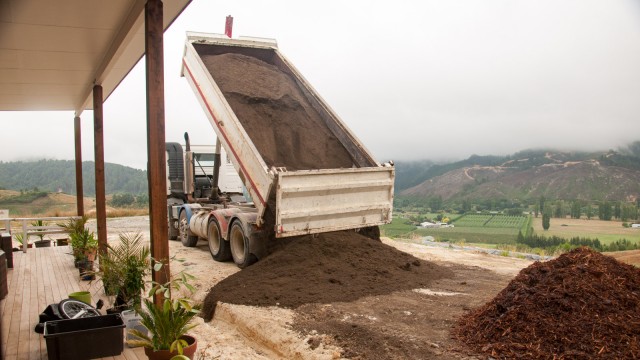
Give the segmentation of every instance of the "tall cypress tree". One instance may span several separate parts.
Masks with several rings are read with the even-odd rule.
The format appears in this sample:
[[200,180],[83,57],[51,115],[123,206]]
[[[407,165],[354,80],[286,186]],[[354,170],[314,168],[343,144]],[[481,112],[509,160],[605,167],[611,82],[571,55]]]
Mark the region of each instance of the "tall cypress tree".
[[542,224],[543,228],[545,231],[549,229],[550,227],[550,215],[546,212],[544,212],[542,216]]

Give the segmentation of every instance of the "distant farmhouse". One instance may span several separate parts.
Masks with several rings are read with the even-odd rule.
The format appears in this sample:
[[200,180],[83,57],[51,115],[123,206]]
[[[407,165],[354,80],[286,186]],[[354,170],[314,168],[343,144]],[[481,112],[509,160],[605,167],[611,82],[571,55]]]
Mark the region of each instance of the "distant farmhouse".
[[420,223],[420,227],[425,228],[443,228],[454,227],[454,225],[453,224],[449,224],[442,222],[433,223],[431,222],[422,222],[424,223]]

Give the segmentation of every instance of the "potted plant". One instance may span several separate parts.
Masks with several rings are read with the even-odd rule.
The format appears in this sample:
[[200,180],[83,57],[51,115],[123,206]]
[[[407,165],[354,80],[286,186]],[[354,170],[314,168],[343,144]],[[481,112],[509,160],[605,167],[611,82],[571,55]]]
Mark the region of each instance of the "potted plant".
[[[37,229],[35,235],[40,238],[36,242],[35,240],[34,244],[36,248],[45,247],[50,247],[51,245],[51,240],[49,239],[44,240],[44,234],[42,229]],[[47,224],[42,220],[34,220],[31,224],[32,226],[39,227],[43,227]],[[40,233],[38,235],[38,232],[42,232]]]
[[83,242],[83,252],[86,259],[91,262],[95,261],[96,256],[98,247],[98,241],[96,238],[94,233],[89,231],[85,229],[81,237]]
[[[153,360],[159,359],[168,360],[177,355],[183,355],[192,360],[197,348],[197,340],[185,333],[196,326],[191,320],[199,313],[199,306],[193,305],[189,297],[195,290],[189,282],[195,277],[182,272],[163,285],[153,281],[147,298],[143,299],[144,309],[137,312],[141,315],[141,323],[148,331],[148,335],[134,328],[128,332],[136,339],[126,341],[132,346],[144,346],[147,357]],[[163,301],[161,306],[156,306],[152,300],[155,295],[163,295]],[[153,271],[162,271],[162,263],[156,263]],[[186,291],[187,295],[179,296]]]
[[[22,233],[15,233],[13,236],[17,243],[18,241],[19,245],[19,249],[22,250],[25,245],[24,244],[24,234]],[[27,242],[29,249],[31,246],[32,245]]]
[[85,225],[89,217],[83,216],[78,219],[73,218],[64,223],[58,223],[57,225],[65,229],[69,234],[70,243],[74,257],[74,263],[77,268],[79,263],[79,262],[84,259],[84,251],[83,246],[85,241],[84,237],[86,232]]
[[74,256],[76,259],[76,263],[83,280],[92,280],[96,277],[93,271],[93,266],[98,246],[98,242],[93,232],[91,232],[87,229],[83,229],[81,232],[75,233],[71,237]]
[[141,304],[141,298],[144,287],[144,278],[148,274],[150,262],[150,252],[149,247],[143,244],[143,238],[141,233],[123,233],[119,235],[120,241],[117,245],[107,244],[107,251],[99,256],[100,269],[98,273],[102,280],[105,292],[109,296],[116,296],[113,306],[112,312],[120,312],[123,310],[139,308]]

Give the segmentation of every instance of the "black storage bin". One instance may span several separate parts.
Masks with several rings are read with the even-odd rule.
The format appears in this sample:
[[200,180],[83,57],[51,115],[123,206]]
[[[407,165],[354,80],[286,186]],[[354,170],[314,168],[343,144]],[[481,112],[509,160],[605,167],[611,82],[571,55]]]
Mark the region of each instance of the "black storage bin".
[[7,232],[1,232],[0,235],[0,246],[5,253],[6,257],[7,265],[8,268],[13,268],[13,253],[12,240],[11,233]]
[[67,320],[49,321],[45,323],[44,336],[46,341],[48,357],[49,360],[74,360],[89,359],[120,355],[124,349],[123,337],[125,325],[119,313],[109,315]]

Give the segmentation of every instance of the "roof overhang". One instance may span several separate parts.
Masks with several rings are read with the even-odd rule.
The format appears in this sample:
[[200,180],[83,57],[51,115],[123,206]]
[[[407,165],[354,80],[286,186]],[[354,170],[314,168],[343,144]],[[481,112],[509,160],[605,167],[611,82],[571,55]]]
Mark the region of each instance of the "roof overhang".
[[[102,85],[104,99],[108,97],[144,54],[145,45],[144,30],[144,9],[146,0],[112,0],[106,1],[84,0],[1,0],[0,5],[0,111],[21,110],[29,111],[42,110],[60,110],[75,111],[78,116],[84,109],[92,109],[92,90],[94,85]],[[163,0],[165,31],[191,0]]]

